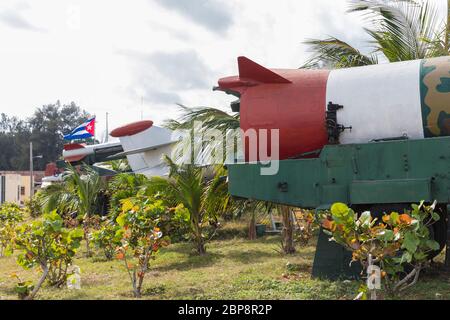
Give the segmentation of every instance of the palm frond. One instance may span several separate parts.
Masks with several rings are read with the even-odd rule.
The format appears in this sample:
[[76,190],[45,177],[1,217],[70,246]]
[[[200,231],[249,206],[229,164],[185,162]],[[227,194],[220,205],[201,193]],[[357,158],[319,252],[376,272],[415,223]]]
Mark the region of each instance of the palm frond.
[[79,200],[76,196],[74,190],[70,186],[63,184],[53,184],[45,188],[40,191],[40,196],[37,200],[45,213],[48,213],[54,210],[58,210],[59,214],[64,214],[74,212],[78,210]]
[[215,168],[214,173],[214,177],[206,183],[202,196],[202,210],[204,210],[208,218],[212,219],[216,218],[226,212],[229,207],[231,201],[231,197],[228,191],[228,185],[224,177],[227,175],[226,170],[221,164]]
[[223,130],[239,128],[239,114],[231,115],[219,109],[211,107],[200,107],[190,108],[181,104],[178,104],[182,115],[176,120],[169,120],[164,123],[164,126],[172,130],[189,129],[194,127],[195,122],[200,122],[205,129],[216,129]]
[[[372,51],[369,55],[365,55],[347,43],[333,37],[322,40],[313,39],[305,42],[314,54],[311,59],[302,67],[311,68],[330,67],[334,68],[351,67],[378,63],[379,57],[383,57],[390,62],[404,61],[438,56],[447,55],[449,50],[450,22],[439,21],[439,10],[435,4],[422,0],[349,0],[349,12],[362,14],[368,24],[363,30],[373,39],[368,42],[368,50],[371,46]],[[446,19],[449,21],[450,14]]]
[[[218,162],[222,164],[224,160],[223,147],[227,140],[227,134],[236,134],[236,129],[240,128],[239,114],[232,115],[219,109],[210,107],[205,107],[189,108],[180,104],[181,115],[178,119],[166,121],[164,126],[172,130],[184,130],[183,138],[173,151],[171,156],[177,164],[188,163],[210,164]],[[211,138],[218,130],[224,139],[218,140]]]
[[391,62],[411,60],[425,58],[430,56],[430,50],[429,42],[435,39],[437,28],[440,28],[438,18],[438,9],[434,4],[424,1],[402,0],[387,1],[379,0],[350,0],[349,12],[361,12],[370,26],[364,29],[373,38],[372,45],[375,51],[383,53],[387,60]]

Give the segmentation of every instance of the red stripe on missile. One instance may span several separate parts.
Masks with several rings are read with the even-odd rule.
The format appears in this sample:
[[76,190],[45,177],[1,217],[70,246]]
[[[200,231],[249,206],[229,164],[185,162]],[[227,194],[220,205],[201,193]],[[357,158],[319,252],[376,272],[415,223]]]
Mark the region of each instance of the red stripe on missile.
[[85,148],[85,144],[82,144],[74,143],[72,144],[65,144],[63,148],[67,151],[72,150],[80,149]]

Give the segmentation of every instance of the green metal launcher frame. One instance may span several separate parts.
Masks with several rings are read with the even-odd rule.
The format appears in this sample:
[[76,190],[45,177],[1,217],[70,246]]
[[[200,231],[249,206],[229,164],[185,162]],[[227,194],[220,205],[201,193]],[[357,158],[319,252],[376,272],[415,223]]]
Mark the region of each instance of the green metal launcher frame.
[[[229,183],[229,191],[234,196],[251,199],[261,200],[303,208],[316,209],[326,209],[336,202],[343,202],[358,210],[370,210],[374,213],[400,206],[406,208],[412,203],[416,203],[422,200],[429,202],[437,201],[442,218],[440,222],[434,225],[433,236],[441,245],[441,251],[448,240],[447,213],[450,200],[450,137],[438,137],[418,140],[405,139],[345,145],[328,145],[323,148],[318,158],[287,160],[279,161],[279,172],[275,175],[261,175],[261,169],[267,165],[252,163],[243,163],[228,165]],[[349,253],[337,245],[329,241],[324,233],[320,232],[312,275],[330,278],[355,275],[358,268],[348,268]],[[448,253],[446,264],[450,263]]]

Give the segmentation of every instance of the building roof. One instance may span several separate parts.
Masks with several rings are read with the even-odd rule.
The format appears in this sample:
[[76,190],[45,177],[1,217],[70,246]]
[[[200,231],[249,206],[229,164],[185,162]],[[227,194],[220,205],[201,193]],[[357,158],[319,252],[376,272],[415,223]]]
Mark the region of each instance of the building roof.
[[[5,175],[12,174],[24,176],[28,176],[30,175],[30,171],[23,170],[21,171],[3,170],[5,171],[0,170],[0,175]],[[33,175],[36,181],[39,182],[45,176],[45,172],[43,171],[33,171]]]

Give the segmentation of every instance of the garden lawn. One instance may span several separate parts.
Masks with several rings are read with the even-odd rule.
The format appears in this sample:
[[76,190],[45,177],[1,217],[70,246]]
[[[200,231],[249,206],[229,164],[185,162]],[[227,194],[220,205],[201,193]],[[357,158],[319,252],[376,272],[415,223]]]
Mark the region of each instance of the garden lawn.
[[[296,255],[286,256],[279,254],[279,236],[271,236],[252,241],[238,237],[232,239],[212,241],[207,247],[208,254],[200,257],[192,254],[192,246],[188,243],[178,243],[162,249],[158,257],[152,264],[151,272],[146,275],[144,282],[143,299],[351,299],[356,295],[359,283],[354,281],[334,282],[314,279],[310,277],[314,253],[314,244],[297,250]],[[57,289],[44,286],[39,292],[36,299],[133,299],[130,280],[122,260],[105,261],[100,251],[96,251],[93,257],[85,259],[82,245],[74,263],[81,268],[82,290]],[[419,284],[403,298],[414,299],[450,299],[450,279],[448,274],[444,274],[433,269],[423,276]],[[14,291],[15,280],[10,275],[15,272],[23,279],[36,281],[40,275],[37,270],[24,270],[15,263],[15,256],[0,258],[0,299],[16,299],[17,295]],[[286,266],[289,261],[292,271],[288,272]]]

